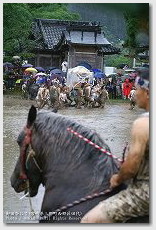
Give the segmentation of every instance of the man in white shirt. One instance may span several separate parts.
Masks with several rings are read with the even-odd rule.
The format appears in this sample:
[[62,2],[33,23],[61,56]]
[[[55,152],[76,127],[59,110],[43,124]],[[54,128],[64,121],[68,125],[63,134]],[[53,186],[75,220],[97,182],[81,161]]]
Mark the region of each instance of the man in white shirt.
[[63,61],[62,65],[61,63],[62,68],[62,72],[65,74],[65,78],[68,70],[68,62],[67,61]]

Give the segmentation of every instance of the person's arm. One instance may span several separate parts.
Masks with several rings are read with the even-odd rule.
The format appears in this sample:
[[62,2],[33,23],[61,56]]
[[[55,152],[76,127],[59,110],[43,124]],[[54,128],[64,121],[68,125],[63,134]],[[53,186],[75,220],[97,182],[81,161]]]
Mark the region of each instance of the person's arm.
[[107,90],[106,91],[106,97],[109,101],[110,99],[109,98],[109,94]]
[[128,99],[131,99],[131,92],[132,94],[131,90],[128,96]]
[[149,118],[145,117],[143,117],[138,119],[133,123],[133,125],[131,135],[131,142],[129,150],[127,157],[125,161],[122,165],[118,173],[118,174],[113,175],[110,180],[110,183],[111,187],[115,187],[119,185],[123,182],[134,177],[138,171],[142,159],[145,152],[147,141],[148,143],[149,137]]
[[61,100],[61,91],[59,87],[57,88],[58,98],[59,103]]

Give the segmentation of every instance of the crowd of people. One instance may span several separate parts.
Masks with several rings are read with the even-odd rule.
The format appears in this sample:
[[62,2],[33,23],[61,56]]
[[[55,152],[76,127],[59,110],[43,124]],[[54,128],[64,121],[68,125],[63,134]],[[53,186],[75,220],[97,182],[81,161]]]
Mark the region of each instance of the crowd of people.
[[59,80],[56,77],[56,79],[52,81],[50,85],[46,84],[43,85],[39,87],[36,98],[35,97],[37,104],[38,108],[43,108],[47,104],[49,108],[50,107],[59,109],[66,106],[74,106],[77,108],[81,108],[82,106],[87,107],[93,108],[98,107],[104,108],[106,99],[109,99],[108,93],[104,86],[105,85],[100,85],[99,83],[93,86],[87,82],[83,82],[83,83],[79,82],[73,89],[68,86],[60,84]]
[[[77,108],[81,108],[82,106],[86,107],[93,108],[99,107],[104,108],[106,100],[113,99],[130,99],[132,106],[129,108],[133,109],[135,105],[135,99],[134,95],[135,91],[134,83],[127,78],[123,83],[107,79],[94,80],[93,83],[88,83],[86,80],[78,82],[74,87],[67,86],[65,77],[61,83],[57,77],[55,79],[43,82],[39,84],[33,81],[33,82],[29,81],[25,82],[22,86],[22,92],[24,97],[30,97],[30,99],[36,99],[37,105],[39,108],[43,108],[46,104],[48,107],[61,108],[65,106],[74,106]],[[133,93],[131,92],[133,89]]]
[[74,106],[77,108],[81,108],[82,106],[89,107],[99,107],[104,108],[106,100],[113,99],[130,99],[130,109],[133,109],[135,106],[135,89],[134,84],[135,78],[130,76],[125,79],[119,74],[112,76],[96,78],[94,77],[92,81],[88,81],[88,79],[84,79],[79,81],[72,87],[67,84],[67,78],[68,64],[65,60],[61,65],[62,69],[62,73],[56,73],[52,74],[49,72],[34,73],[28,72],[23,72],[23,76],[16,76],[12,71],[8,76],[7,84],[3,84],[3,90],[9,89],[10,90],[17,88],[21,90],[24,98],[35,99],[39,108],[43,108],[46,104],[50,107],[54,107],[61,108],[65,106]]
[[[133,109],[135,105],[134,94],[135,90],[134,85],[134,80],[126,78],[124,82],[118,79],[109,78],[99,79],[94,79],[92,83],[88,83],[87,81],[81,81],[72,88],[66,84],[66,77],[62,77],[61,80],[56,76],[53,80],[49,76],[44,75],[41,77],[36,77],[36,78],[32,75],[26,75],[23,81],[19,82],[15,84],[12,75],[9,79],[8,84],[9,88],[17,87],[21,90],[24,98],[36,99],[38,105],[41,104],[41,109],[46,103],[49,106],[59,107],[60,108],[64,106],[74,106],[81,109],[81,106],[92,107],[99,107],[104,108],[106,100],[113,99],[130,99],[132,104],[131,108]],[[46,92],[48,92],[46,98],[39,95],[43,93],[45,88],[47,89]],[[43,98],[44,103],[39,101]],[[133,89],[133,94],[129,92]]]

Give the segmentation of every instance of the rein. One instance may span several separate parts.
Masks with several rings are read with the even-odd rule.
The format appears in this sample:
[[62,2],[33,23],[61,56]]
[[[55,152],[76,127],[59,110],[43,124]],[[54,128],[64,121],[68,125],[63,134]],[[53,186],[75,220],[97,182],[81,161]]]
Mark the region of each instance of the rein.
[[58,212],[62,211],[67,210],[67,209],[79,204],[85,202],[85,201],[93,199],[107,194],[108,193],[109,193],[113,190],[111,189],[106,189],[105,191],[97,193],[95,193],[91,195],[89,195],[85,197],[78,200],[76,200],[72,203],[66,204],[68,205],[63,206],[60,208],[55,210],[54,212]]
[[83,140],[87,143],[91,145],[95,148],[99,150],[103,153],[104,153],[113,158],[117,160],[121,163],[125,162],[124,161],[124,157],[127,146],[127,143],[126,145],[123,152],[123,159],[121,159],[118,157],[109,152],[105,149],[104,149],[90,140],[83,136],[79,133],[73,130],[72,128],[68,127],[67,130],[68,131],[76,136],[82,140]]

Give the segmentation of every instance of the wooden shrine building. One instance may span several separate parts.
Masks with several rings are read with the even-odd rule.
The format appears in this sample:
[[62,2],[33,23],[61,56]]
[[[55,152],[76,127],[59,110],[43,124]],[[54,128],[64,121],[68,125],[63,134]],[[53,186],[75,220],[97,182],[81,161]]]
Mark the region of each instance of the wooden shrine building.
[[112,46],[105,37],[101,29],[100,23],[94,22],[73,21],[69,21],[52,19],[35,19],[33,23],[33,38],[37,42],[34,50],[36,54],[34,66],[40,66],[45,68],[50,67],[54,67],[61,68],[61,64],[65,59],[68,63],[70,69],[76,66],[81,62],[86,62],[90,64],[94,68],[103,69],[104,63],[104,56],[106,55],[117,54],[121,51],[119,49]]

